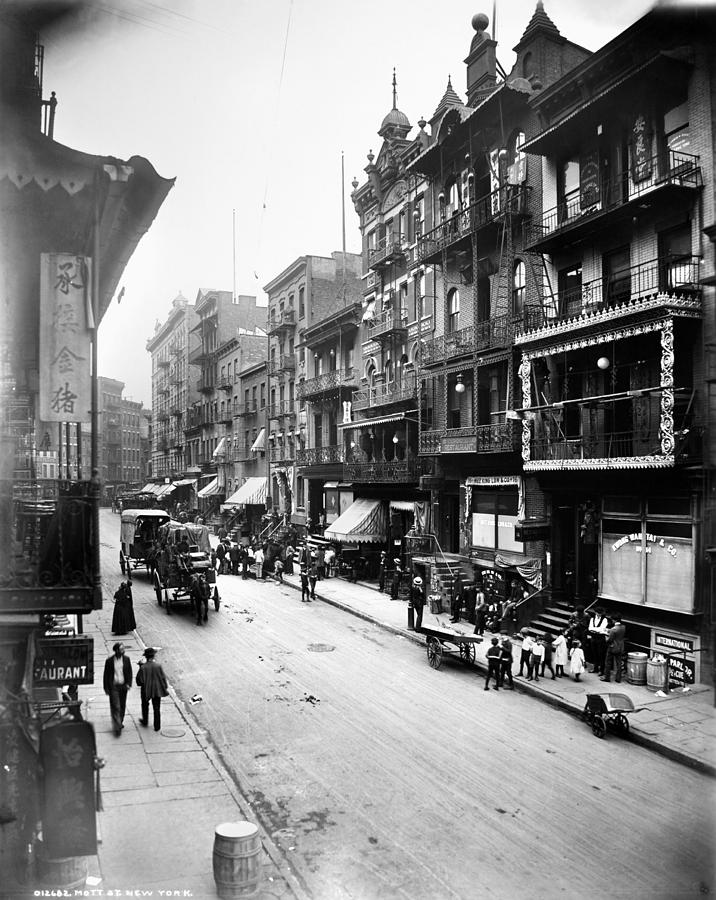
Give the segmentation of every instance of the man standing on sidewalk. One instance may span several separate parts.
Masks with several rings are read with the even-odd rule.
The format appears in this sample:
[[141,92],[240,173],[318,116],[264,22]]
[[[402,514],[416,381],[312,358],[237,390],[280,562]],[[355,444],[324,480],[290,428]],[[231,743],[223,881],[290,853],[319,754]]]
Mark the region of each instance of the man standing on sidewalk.
[[495,691],[499,690],[499,679],[501,651],[497,637],[491,638],[491,645],[486,654],[488,665],[488,670],[486,676],[484,691],[488,691],[491,678],[495,679]]
[[115,736],[120,736],[123,728],[123,720],[125,715],[127,694],[132,684],[132,669],[130,660],[125,655],[125,647],[120,641],[113,645],[113,653],[105,662],[103,678],[103,685],[105,693],[109,696],[110,709]]
[[144,650],[145,663],[141,664],[137,676],[137,681],[141,689],[141,715],[140,724],[145,727],[148,725],[148,713],[150,700],[153,708],[153,727],[157,733],[161,728],[161,698],[168,696],[168,688],[166,676],[161,665],[155,661],[155,648],[149,647]]
[[609,629],[606,642],[606,656],[604,672],[599,681],[610,682],[611,670],[613,664],[615,668],[615,682],[620,683],[622,675],[622,663],[624,650],[625,632],[625,627],[622,623],[621,616],[617,614],[614,617],[614,623],[613,627]]

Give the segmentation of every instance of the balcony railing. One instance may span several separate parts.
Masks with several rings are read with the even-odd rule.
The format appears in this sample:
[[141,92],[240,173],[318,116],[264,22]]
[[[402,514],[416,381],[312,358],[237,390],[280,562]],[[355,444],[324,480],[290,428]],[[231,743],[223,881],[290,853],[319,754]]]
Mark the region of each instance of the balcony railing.
[[257,401],[254,400],[246,402],[237,402],[234,404],[233,411],[234,416],[238,417],[242,417],[254,415],[257,413]]
[[519,450],[521,433],[517,422],[509,422],[472,426],[456,429],[437,429],[421,432],[419,454],[426,455],[439,455],[443,453],[490,453],[513,452]]
[[623,458],[661,455],[660,429],[656,426],[649,429],[615,432],[603,432],[587,435],[567,436],[559,440],[537,439],[531,441],[531,460],[613,460]]
[[296,462],[298,466],[311,466],[335,464],[344,462],[344,449],[340,446],[323,446],[325,447],[303,448],[298,449],[296,453]]
[[292,309],[284,311],[274,318],[269,320],[268,329],[269,334],[279,333],[283,330],[291,330],[295,325],[295,311]]
[[423,365],[430,365],[485,350],[505,347],[510,344],[513,332],[512,320],[508,315],[501,315],[460,330],[426,341],[423,347],[421,361]]
[[698,188],[703,184],[699,157],[678,151],[670,150],[640,162],[640,172],[644,177],[635,182],[631,170],[611,179],[600,182],[590,191],[584,191],[543,212],[538,222],[533,223],[526,231],[528,244],[535,246],[566,230],[573,231],[591,220],[635,201],[643,200],[647,195],[668,187],[692,189]]
[[344,466],[343,477],[345,481],[376,482],[412,482],[417,480],[422,472],[421,461],[417,459],[403,459],[405,460],[346,462]]
[[517,218],[527,215],[529,208],[528,204],[531,188],[526,185],[513,186],[506,185],[480,198],[469,206],[452,214],[437,226],[418,239],[416,255],[416,262],[422,263],[477,231],[501,219],[507,214]]
[[388,309],[376,316],[370,325],[368,331],[369,337],[374,340],[379,340],[390,337],[394,335],[403,334],[407,331],[408,325],[408,318],[407,311]]
[[213,380],[205,378],[200,378],[197,382],[197,390],[202,393],[211,393],[216,389],[216,384]]
[[519,450],[521,439],[521,429],[515,421],[477,426],[476,433],[476,449],[477,453],[510,452]]
[[328,372],[323,374],[299,383],[296,387],[296,395],[298,399],[305,399],[311,397],[319,396],[330,391],[334,391],[343,387],[352,387],[355,383],[355,375],[353,367],[342,371],[338,370]]
[[234,443],[231,452],[231,459],[235,462],[241,462],[254,458],[251,452],[252,443]]
[[284,371],[293,371],[295,368],[295,358],[293,355],[283,354],[275,358],[270,360],[268,366],[268,375],[275,375]]
[[590,316],[601,311],[618,308],[622,311],[638,311],[660,295],[696,300],[701,296],[699,267],[701,258],[689,256],[667,260],[651,260],[621,271],[610,280],[598,279],[586,282],[580,286],[554,294],[552,302],[543,307],[529,307],[525,310],[523,331],[542,328],[573,320],[578,327],[583,319],[588,324]]
[[229,392],[233,389],[233,382],[231,378],[225,376],[219,378],[216,384],[216,388]]
[[409,374],[401,381],[377,385],[354,392],[352,396],[353,409],[357,410],[373,408],[406,401],[414,401],[416,396],[416,378],[414,374]]
[[370,268],[375,268],[396,259],[402,258],[405,254],[403,247],[403,242],[399,236],[387,236],[380,240],[377,247],[369,252],[368,264]]
[[269,407],[269,419],[280,419],[288,417],[294,418],[296,414],[294,402],[289,400],[276,403]]

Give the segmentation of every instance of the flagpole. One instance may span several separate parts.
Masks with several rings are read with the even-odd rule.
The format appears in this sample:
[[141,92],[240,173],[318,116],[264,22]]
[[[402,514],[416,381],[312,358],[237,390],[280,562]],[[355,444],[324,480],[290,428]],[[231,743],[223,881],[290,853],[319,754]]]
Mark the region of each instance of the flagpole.
[[235,214],[235,208],[232,211],[232,243],[233,265],[233,303],[237,303],[236,286],[236,237]]
[[344,153],[342,150],[341,155],[341,198],[342,220],[342,261],[343,297],[345,303],[346,281],[346,226],[345,203],[345,183],[344,160]]

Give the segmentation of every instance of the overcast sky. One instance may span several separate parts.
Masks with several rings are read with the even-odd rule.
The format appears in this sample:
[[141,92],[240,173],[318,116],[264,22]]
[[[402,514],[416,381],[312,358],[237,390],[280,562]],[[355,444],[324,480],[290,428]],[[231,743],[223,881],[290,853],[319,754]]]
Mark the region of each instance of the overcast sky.
[[[397,68],[398,106],[413,124],[432,115],[451,75],[454,88],[464,99],[466,83],[465,60],[473,34],[471,17],[482,10],[492,18],[492,4],[468,0],[359,0],[121,0],[93,0],[90,10],[42,38],[45,45],[44,96],[55,90],[58,100],[55,140],[80,150],[127,159],[135,154],[147,157],[161,175],[177,181],[119,283],[126,290],[120,305],[114,300],[100,330],[100,374],[125,381],[125,395],[151,404],[150,357],[144,348],[157,320],[165,321],[172,300],[180,291],[192,302],[200,288],[233,289],[232,220],[236,209],[236,291],[266,300],[261,288],[301,254],[327,255],[341,248],[341,150],[345,155],[347,250],[360,251],[358,221],[349,198],[353,176],[363,182],[367,152],[379,150],[378,127],[392,105],[392,69]],[[594,51],[650,9],[651,0],[545,0],[545,10],[565,37]],[[536,0],[497,0],[498,59],[509,72],[514,48],[535,10]]]

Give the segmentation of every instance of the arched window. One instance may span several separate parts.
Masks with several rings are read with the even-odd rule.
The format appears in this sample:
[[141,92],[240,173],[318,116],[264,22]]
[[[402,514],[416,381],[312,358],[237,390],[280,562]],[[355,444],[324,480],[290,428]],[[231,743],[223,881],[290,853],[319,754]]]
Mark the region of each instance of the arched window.
[[391,360],[387,360],[384,367],[385,379],[385,383],[388,384],[393,381],[393,365]]
[[533,68],[532,59],[532,53],[529,52],[525,54],[523,59],[522,70],[524,78],[528,79],[532,73],[532,66]]
[[460,302],[459,291],[454,287],[448,294],[447,302],[448,306],[447,329],[447,333],[453,333],[459,330]]
[[513,276],[512,303],[512,311],[514,316],[522,316],[524,308],[524,301],[526,276],[525,265],[522,260],[517,260],[514,265]]

